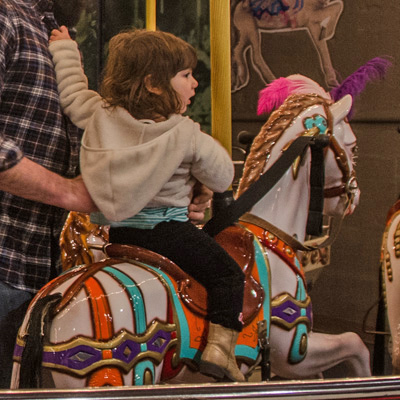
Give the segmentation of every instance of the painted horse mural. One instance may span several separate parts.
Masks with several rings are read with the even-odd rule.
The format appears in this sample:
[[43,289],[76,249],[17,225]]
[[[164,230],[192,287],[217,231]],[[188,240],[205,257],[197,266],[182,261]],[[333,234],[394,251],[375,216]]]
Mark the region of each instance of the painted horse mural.
[[[84,264],[68,270],[45,286],[34,298],[19,332],[14,354],[13,388],[32,387],[72,388],[187,382],[207,382],[209,378],[197,372],[197,365],[206,342],[208,323],[204,318],[206,311],[206,294],[203,288],[165,257],[134,246],[113,244],[105,245],[106,259],[90,264]],[[272,373],[280,377],[299,379],[319,376],[326,370],[342,362],[347,363],[349,376],[370,376],[369,352],[358,335],[351,332],[335,335],[312,332],[312,311],[301,262],[296,253],[305,237],[310,199],[310,150],[307,150],[256,205],[234,225],[219,233],[216,238],[243,268],[246,278],[243,318],[244,328],[238,339],[235,355],[241,371],[248,376],[261,361],[265,343],[269,343]],[[267,112],[275,108],[253,143],[239,187],[239,197],[259,177],[269,169],[298,136],[324,136],[329,143],[324,155],[325,191],[324,213],[341,218],[353,210],[359,199],[352,156],[356,139],[346,118],[352,105],[351,96],[347,95],[335,102],[317,83],[299,75],[278,80],[265,89],[266,102],[260,101],[262,111]],[[274,96],[281,97],[284,92],[289,95],[282,100],[271,101]]]
[[332,64],[327,42],[334,36],[337,24],[343,10],[343,0],[236,0],[231,2],[232,26],[232,92],[237,91],[246,86],[249,80],[249,66],[247,60],[247,52],[250,51],[252,66],[264,82],[268,83],[275,79],[275,75],[271,70],[264,58],[262,53],[261,38],[263,33],[271,33],[283,31],[306,30],[311,38],[319,57],[322,71],[324,75],[327,86],[331,88],[339,84]]

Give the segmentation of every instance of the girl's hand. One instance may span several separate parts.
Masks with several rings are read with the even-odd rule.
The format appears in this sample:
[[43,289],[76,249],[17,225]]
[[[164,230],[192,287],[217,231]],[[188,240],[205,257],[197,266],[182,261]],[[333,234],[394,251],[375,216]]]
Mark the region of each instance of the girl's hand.
[[69,34],[68,29],[66,26],[61,26],[59,30],[57,29],[52,30],[49,40],[50,43],[57,40],[63,40],[67,39],[68,40],[72,40]]

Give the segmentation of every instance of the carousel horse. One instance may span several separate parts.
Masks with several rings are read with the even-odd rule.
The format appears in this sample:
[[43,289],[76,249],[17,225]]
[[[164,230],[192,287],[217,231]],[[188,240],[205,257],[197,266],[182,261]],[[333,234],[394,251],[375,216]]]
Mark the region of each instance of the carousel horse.
[[[207,299],[205,289],[165,257],[135,246],[108,243],[103,248],[106,257],[100,261],[71,268],[42,288],[33,299],[19,332],[15,348],[12,388],[43,387],[72,388],[170,383],[209,382],[210,378],[198,373],[198,364],[206,342],[209,324],[206,319]],[[243,312],[243,329],[236,344],[235,355],[239,368],[248,377],[270,352],[267,363],[278,377],[292,379],[315,378],[338,363],[346,363],[349,376],[370,376],[369,352],[359,336],[351,332],[334,335],[313,332],[311,303],[298,251],[305,248],[302,244],[307,233],[311,195],[316,189],[310,186],[312,153],[308,147],[294,161],[268,193],[235,223],[217,234],[215,238],[234,258],[243,269],[246,279]],[[326,147],[322,153],[323,161],[318,167],[326,175],[322,186],[324,213],[340,218],[352,212],[358,201],[358,189],[355,176],[353,155],[356,139],[347,119],[352,103],[352,97],[347,95],[335,102],[327,92],[315,82],[300,74],[274,81],[260,95],[260,113],[274,110],[255,139],[246,162],[238,191],[239,197],[251,191],[252,184],[272,167],[299,137],[325,138]]]
[[318,53],[327,86],[334,87],[338,85],[336,74],[332,64],[327,41],[333,37],[338,21],[343,10],[343,0],[281,0],[277,1],[257,0],[237,0],[231,2],[233,48],[232,53],[232,92],[236,91],[247,85],[249,80],[249,69],[246,52],[250,49],[254,69],[265,83],[269,83],[276,78],[264,59],[261,46],[261,32],[267,32],[291,31],[301,29],[307,31]]
[[94,245],[107,243],[109,226],[103,226],[91,223],[89,214],[74,212],[70,212],[64,224],[60,237],[60,242],[62,269],[64,271],[76,266],[84,264],[91,264],[104,258],[104,253],[94,249]]
[[392,341],[391,347],[392,367],[392,374],[397,376],[400,372],[400,315],[398,311],[398,307],[400,303],[400,294],[398,288],[398,282],[400,279],[400,214],[400,199],[398,199],[388,212],[385,228],[383,235],[381,250],[381,256],[380,261],[382,278],[383,290],[385,297],[386,309]]

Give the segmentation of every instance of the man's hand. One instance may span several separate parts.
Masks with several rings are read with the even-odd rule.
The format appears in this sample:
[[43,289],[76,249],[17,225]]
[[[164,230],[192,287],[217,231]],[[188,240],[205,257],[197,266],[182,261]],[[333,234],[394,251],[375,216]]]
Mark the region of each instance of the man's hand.
[[66,185],[64,193],[64,201],[65,203],[60,206],[68,210],[81,212],[86,213],[94,212],[95,211],[99,211],[90,196],[88,192],[81,176],[71,179],[66,180]]
[[205,213],[206,209],[210,207],[211,201],[213,194],[213,192],[205,186],[197,182],[194,188],[193,196],[192,201],[188,209],[189,213],[188,216],[191,222],[195,224],[198,224],[204,221]]

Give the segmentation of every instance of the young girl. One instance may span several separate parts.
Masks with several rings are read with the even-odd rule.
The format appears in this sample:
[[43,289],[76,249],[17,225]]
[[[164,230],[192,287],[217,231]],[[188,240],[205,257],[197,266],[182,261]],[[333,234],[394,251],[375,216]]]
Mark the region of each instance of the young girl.
[[65,27],[52,32],[49,49],[53,55],[61,101],[64,111],[78,127],[85,129],[81,151],[81,173],[89,192],[101,212],[91,215],[93,223],[110,225],[110,242],[137,245],[166,256],[205,287],[208,294],[208,318],[210,322],[208,340],[200,364],[200,371],[218,379],[245,380],[236,363],[234,351],[238,335],[242,328],[240,317],[243,302],[244,274],[234,260],[208,235],[188,220],[187,213],[194,186],[197,180],[215,192],[223,192],[231,185],[234,172],[233,164],[226,150],[210,136],[202,132],[198,124],[183,115],[198,85],[192,74],[198,60],[193,47],[176,36],[164,32],[139,30],[123,32],[112,38],[109,44],[109,54],[101,89],[101,96],[87,87],[87,80],[83,72],[77,44],[69,38]]

